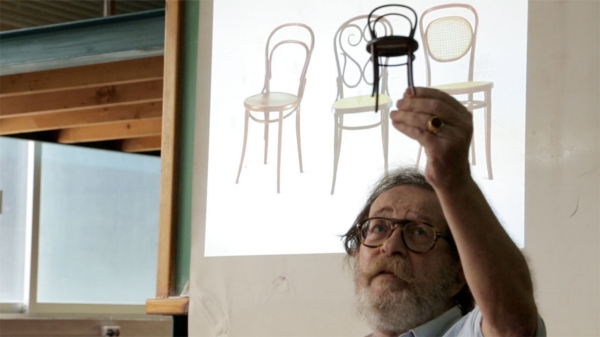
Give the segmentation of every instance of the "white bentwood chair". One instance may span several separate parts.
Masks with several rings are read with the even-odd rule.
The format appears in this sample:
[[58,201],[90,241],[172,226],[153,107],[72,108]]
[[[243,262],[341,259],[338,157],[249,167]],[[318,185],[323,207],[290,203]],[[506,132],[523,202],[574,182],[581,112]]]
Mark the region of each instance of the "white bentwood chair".
[[[334,161],[331,194],[334,195],[339,159],[341,150],[342,130],[361,130],[380,127],[381,131],[384,160],[384,169],[387,175],[388,167],[388,146],[389,112],[392,102],[388,90],[388,72],[387,67],[383,66],[380,76],[378,106],[375,108],[376,98],[370,94],[351,96],[347,92],[362,87],[366,87],[370,93],[374,84],[372,76],[368,71],[373,67],[370,54],[366,50],[366,45],[371,39],[368,26],[368,15],[361,15],[350,19],[343,23],[336,32],[334,39],[334,50],[337,69],[337,93],[335,102],[332,107],[334,115]],[[365,113],[372,113],[379,110],[380,120],[375,123],[364,125],[344,125],[344,116],[348,114]],[[382,31],[382,36],[392,35],[393,31],[392,27],[388,20],[382,17],[375,23],[375,29]],[[387,59],[378,64],[387,64]],[[378,16],[372,16],[374,21]]]
[[[438,89],[452,95],[467,95],[467,99],[459,100],[472,114],[474,110],[483,108],[485,116],[485,149],[487,169],[489,180],[493,179],[491,156],[491,91],[493,87],[493,82],[473,80],[474,59],[478,27],[478,16],[476,11],[472,6],[465,4],[445,4],[428,9],[422,14],[419,27],[425,53],[426,65],[427,86]],[[442,63],[449,63],[460,60],[469,55],[468,80],[463,82],[440,84],[432,85],[431,74],[431,63],[435,62]],[[476,165],[474,135],[471,141],[471,154],[472,164]],[[419,165],[423,147],[419,147],[416,165]],[[483,93],[483,100],[474,100],[474,94]],[[461,10],[468,15],[456,15],[455,13]],[[470,15],[474,26],[467,19]],[[454,13],[445,16],[444,11]]]
[[[314,33],[310,27],[301,23],[288,23],[276,27],[269,36],[265,50],[265,66],[266,70],[263,89],[259,94],[246,98],[244,102],[245,110],[245,121],[243,145],[239,168],[236,180],[238,184],[242,168],[246,149],[249,120],[264,124],[264,163],[267,163],[269,123],[278,123],[279,130],[278,135],[277,176],[277,193],[280,193],[281,149],[283,120],[296,112],[296,133],[300,172],[303,172],[302,163],[300,125],[300,107],[306,83],[306,74],[314,46]],[[295,94],[284,92],[272,91],[271,85],[272,71],[272,63],[275,51],[284,45],[300,45],[305,52],[304,64],[300,75],[298,89]],[[272,45],[272,39],[276,34],[279,38],[292,29],[298,31],[298,27],[309,35],[305,34],[306,39],[284,39]],[[270,112],[277,112],[279,117],[271,119]],[[261,114],[258,118],[255,114]]]

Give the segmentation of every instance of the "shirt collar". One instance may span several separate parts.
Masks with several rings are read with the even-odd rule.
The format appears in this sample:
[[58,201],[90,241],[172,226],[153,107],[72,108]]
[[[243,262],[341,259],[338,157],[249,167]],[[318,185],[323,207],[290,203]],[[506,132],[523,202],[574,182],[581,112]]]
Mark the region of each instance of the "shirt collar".
[[447,331],[462,317],[460,308],[458,306],[454,306],[454,307],[432,320],[424,324],[413,329],[408,332],[401,335],[398,337],[420,337],[441,336]]

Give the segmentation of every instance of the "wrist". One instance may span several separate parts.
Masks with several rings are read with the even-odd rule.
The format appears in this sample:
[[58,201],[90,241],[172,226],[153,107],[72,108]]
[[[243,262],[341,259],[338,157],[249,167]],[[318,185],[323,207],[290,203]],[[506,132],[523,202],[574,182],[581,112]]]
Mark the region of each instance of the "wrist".
[[444,195],[457,196],[464,192],[468,193],[474,189],[472,188],[477,188],[477,185],[471,176],[469,171],[462,174],[449,175],[432,184],[434,189],[438,195]]

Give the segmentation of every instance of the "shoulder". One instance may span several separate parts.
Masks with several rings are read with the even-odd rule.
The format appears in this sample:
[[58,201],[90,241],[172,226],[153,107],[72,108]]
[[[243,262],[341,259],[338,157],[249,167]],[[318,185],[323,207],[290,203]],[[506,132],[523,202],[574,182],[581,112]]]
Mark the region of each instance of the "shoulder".
[[[473,310],[464,316],[453,325],[444,335],[444,337],[465,336],[484,337],[481,328],[482,315],[478,307],[476,307]],[[546,330],[544,322],[542,318],[538,314],[538,324],[536,333],[535,337],[546,337]]]

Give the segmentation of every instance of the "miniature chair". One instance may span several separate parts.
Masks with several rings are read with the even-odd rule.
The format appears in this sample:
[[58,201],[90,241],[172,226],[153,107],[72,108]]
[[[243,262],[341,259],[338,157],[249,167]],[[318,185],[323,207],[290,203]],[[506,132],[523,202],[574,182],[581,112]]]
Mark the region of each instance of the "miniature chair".
[[[302,161],[300,131],[300,106],[303,96],[306,80],[306,74],[314,45],[314,35],[312,29],[305,24],[297,23],[288,23],[276,27],[271,33],[268,38],[265,50],[265,64],[266,70],[264,86],[260,94],[249,97],[244,101],[245,111],[245,124],[243,145],[239,168],[236,181],[236,185],[239,181],[244,159],[247,141],[249,119],[265,125],[264,130],[264,164],[267,162],[268,139],[269,123],[278,123],[279,130],[278,137],[277,178],[277,193],[280,193],[281,149],[283,120],[296,112],[296,133],[300,172],[303,172]],[[272,64],[274,53],[278,48],[285,45],[299,45],[304,49],[305,53],[304,63],[299,80],[298,92],[295,94],[273,91],[271,90]],[[310,36],[307,42],[297,39],[286,39],[272,44],[271,40],[277,32],[279,36],[283,35],[291,30],[299,28],[308,32]],[[278,117],[271,119],[270,112],[278,112]],[[262,116],[256,117],[254,113],[262,113]]]
[[[387,68],[383,67],[379,82],[377,95],[367,94],[352,96],[347,96],[347,91],[358,88],[361,84],[368,89],[375,86],[375,82],[370,79],[374,78],[366,74],[372,61],[370,56],[366,51],[366,46],[369,41],[368,15],[362,15],[350,19],[343,23],[336,32],[334,39],[334,50],[337,67],[337,91],[336,100],[332,107],[334,115],[334,155],[333,176],[331,194],[334,194],[340,153],[343,130],[362,130],[377,127],[381,127],[384,162],[384,167],[386,174],[388,167],[388,118],[392,100],[389,95],[387,84],[388,78]],[[344,115],[368,112],[373,113],[374,109],[380,111],[380,120],[374,124],[353,126],[344,125]],[[392,27],[386,18],[380,18],[376,23],[376,27],[388,35],[392,33]],[[386,57],[383,64],[387,63]]]
[[[474,59],[478,25],[478,14],[472,6],[464,4],[447,4],[428,9],[422,14],[419,27],[425,53],[427,86],[438,89],[452,95],[467,95],[467,100],[459,100],[471,113],[477,109],[483,108],[485,115],[485,149],[487,168],[489,180],[493,179],[491,156],[491,91],[493,87],[493,82],[473,81]],[[442,63],[448,63],[462,59],[465,55],[469,55],[468,81],[464,82],[436,85],[432,85],[431,76],[431,66],[430,62],[434,61]],[[438,17],[430,21],[424,31],[425,22],[432,13],[439,10],[449,9],[454,11],[461,8],[471,12],[473,16],[474,28],[465,17],[455,15]],[[471,139],[471,150],[472,164],[476,165],[474,137]],[[477,93],[483,93],[484,100],[475,100],[473,96]],[[420,145],[416,164],[418,167],[422,151],[422,147]]]

